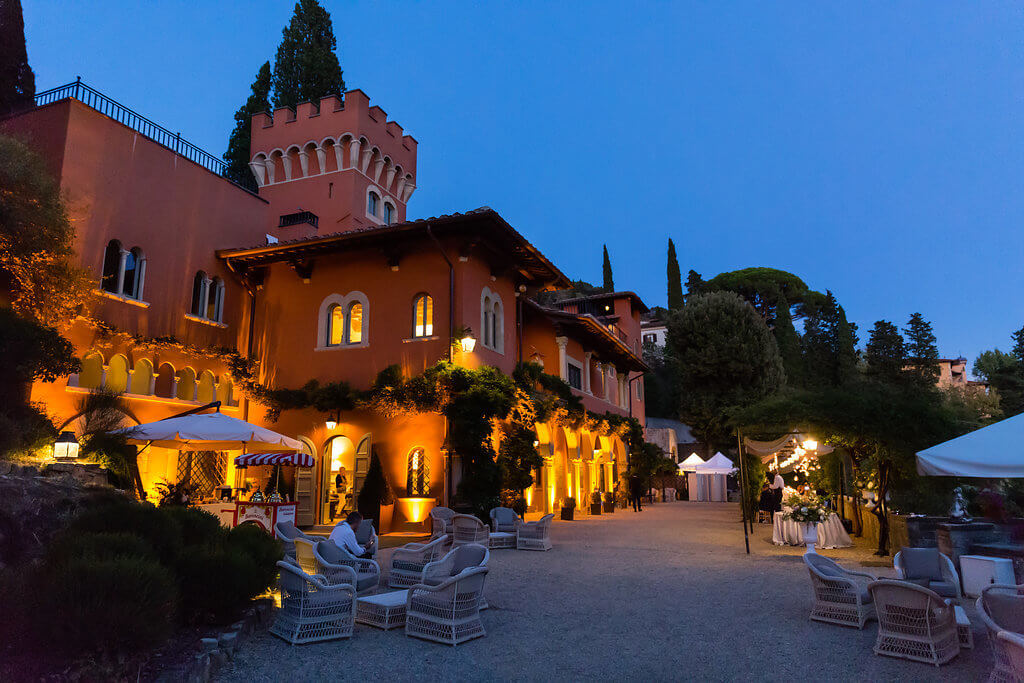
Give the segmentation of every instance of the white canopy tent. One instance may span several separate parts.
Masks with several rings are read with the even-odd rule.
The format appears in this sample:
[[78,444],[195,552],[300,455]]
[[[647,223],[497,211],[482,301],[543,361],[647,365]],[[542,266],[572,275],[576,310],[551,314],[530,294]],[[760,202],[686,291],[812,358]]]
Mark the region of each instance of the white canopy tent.
[[125,435],[129,443],[181,450],[242,450],[248,452],[277,452],[285,450],[298,451],[302,449],[301,442],[270,430],[218,412],[203,414],[190,414],[116,430],[112,433]]
[[717,475],[726,475],[733,474],[737,469],[730,460],[720,452],[718,452],[706,462],[698,466],[696,471],[700,474]]
[[1024,414],[1020,414],[918,452],[916,456],[918,473],[927,476],[953,476],[987,478],[1024,478]]
[[691,500],[717,502],[727,502],[727,476],[735,472],[735,468],[730,460],[719,451],[707,461],[699,464],[695,464],[693,473],[689,475],[690,481]]
[[696,472],[697,467],[704,465],[705,461],[700,456],[695,453],[693,453],[677,465],[681,473],[689,473]]

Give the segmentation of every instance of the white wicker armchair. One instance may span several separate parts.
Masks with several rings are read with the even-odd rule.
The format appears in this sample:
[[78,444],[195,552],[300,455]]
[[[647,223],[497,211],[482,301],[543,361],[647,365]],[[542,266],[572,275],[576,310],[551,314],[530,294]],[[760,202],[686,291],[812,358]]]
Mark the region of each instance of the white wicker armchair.
[[893,563],[898,577],[929,589],[944,597],[960,600],[962,595],[959,575],[951,559],[936,548],[904,548],[893,557]]
[[[1024,680],[1024,637],[1017,633],[1006,631],[999,631],[996,637],[999,642],[1001,650],[1005,653],[1006,661],[1006,678],[996,679],[990,676],[990,681],[995,680],[1020,681]],[[992,676],[997,675],[994,670]]]
[[380,581],[380,566],[375,560],[357,558],[328,539],[319,542],[314,548],[315,558],[317,565],[317,573],[322,574],[329,583],[348,583],[354,587],[357,594],[364,595],[376,589]]
[[421,580],[417,582],[429,585],[437,585],[467,569],[487,566],[489,559],[489,549],[481,544],[467,544],[454,548],[441,558],[426,564],[421,574]]
[[536,550],[545,551],[552,548],[550,537],[550,526],[553,519],[553,514],[546,514],[539,520],[535,522],[529,522],[521,524],[517,530],[517,549]]
[[464,571],[436,585],[431,586],[420,584],[409,589],[406,606],[406,635],[451,645],[455,645],[486,634],[479,613],[487,567],[476,567]]
[[1014,675],[1005,643],[996,636],[1002,631],[1013,633],[1024,636],[1024,585],[1001,585],[997,584],[986,587],[976,602],[977,612],[986,629],[993,656],[993,669],[989,677],[989,681],[1011,681],[1018,680]]
[[319,576],[310,576],[290,562],[277,562],[280,573],[279,585],[281,596],[281,606],[277,611],[270,632],[292,644],[298,644],[350,637],[353,631],[355,612],[355,593],[352,587],[345,584],[329,585]]
[[312,576],[318,573],[317,561],[314,552],[315,546],[319,541],[305,537],[293,539],[296,564],[307,574]]
[[433,539],[426,543],[410,543],[395,549],[391,556],[391,564],[388,579],[388,586],[392,588],[405,588],[422,582],[423,569],[429,563],[437,559],[447,546],[449,537],[445,534]]
[[295,558],[295,552],[294,539],[299,538],[313,540],[290,522],[279,522],[275,524],[274,532],[275,537],[283,543],[285,556]]
[[430,510],[429,514],[432,522],[432,528],[436,530],[439,529],[437,522],[444,526],[439,528],[442,534],[452,534],[452,520],[456,513],[452,509],[441,506],[436,506]]
[[813,620],[850,626],[862,629],[868,620],[876,618],[871,596],[867,589],[867,584],[878,579],[867,573],[845,569],[830,559],[815,553],[808,553],[802,556],[808,568],[814,594],[814,603],[809,618]]
[[453,546],[458,546],[470,543],[477,543],[486,546],[489,544],[489,530],[487,526],[477,518],[471,515],[457,514],[452,518],[452,526]]
[[355,532],[356,542],[361,546],[371,551],[371,559],[377,560],[378,548],[378,537],[372,520],[368,519],[363,519],[358,528]]
[[522,521],[515,511],[506,507],[497,507],[490,510],[490,524],[491,528],[489,540],[489,546],[496,549],[503,548],[515,548],[517,541],[516,533]]
[[879,580],[871,583],[868,587],[875,605],[879,626],[874,653],[881,655],[903,658],[932,664],[939,666],[959,655],[960,645],[953,605],[930,589],[900,580]]

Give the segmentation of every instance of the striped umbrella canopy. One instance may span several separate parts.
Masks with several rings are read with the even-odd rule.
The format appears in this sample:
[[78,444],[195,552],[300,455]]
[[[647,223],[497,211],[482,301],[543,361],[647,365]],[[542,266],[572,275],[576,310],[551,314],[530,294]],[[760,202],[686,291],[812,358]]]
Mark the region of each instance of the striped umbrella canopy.
[[307,453],[301,452],[281,452],[279,453],[250,453],[241,455],[236,457],[234,462],[237,467],[244,467],[262,465],[288,465],[309,468],[313,467],[314,463],[313,456]]

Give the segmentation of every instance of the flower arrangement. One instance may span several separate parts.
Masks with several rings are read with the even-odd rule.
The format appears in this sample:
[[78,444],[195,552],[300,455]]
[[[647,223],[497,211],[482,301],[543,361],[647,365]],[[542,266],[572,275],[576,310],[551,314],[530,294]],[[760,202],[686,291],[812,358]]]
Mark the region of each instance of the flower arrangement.
[[786,501],[786,509],[783,513],[783,519],[791,520],[795,522],[804,524],[825,522],[831,513],[827,507],[824,500],[813,494],[806,495],[792,495]]

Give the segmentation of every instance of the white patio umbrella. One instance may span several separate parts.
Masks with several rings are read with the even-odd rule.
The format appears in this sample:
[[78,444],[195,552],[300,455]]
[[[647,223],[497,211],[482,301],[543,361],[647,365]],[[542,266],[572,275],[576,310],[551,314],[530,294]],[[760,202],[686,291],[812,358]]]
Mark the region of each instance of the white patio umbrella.
[[1020,414],[918,452],[916,456],[918,473],[927,476],[954,476],[988,478],[1024,478],[1024,414]]
[[726,475],[733,474],[737,469],[730,460],[720,452],[718,452],[706,462],[696,467],[697,474],[717,474]]
[[302,447],[301,442],[270,430],[218,412],[203,414],[191,414],[115,430],[114,434],[123,434],[131,444],[146,445],[183,450],[243,450],[247,452],[277,452],[285,450],[299,451]]
[[696,472],[698,467],[704,465],[705,461],[695,453],[694,452],[677,466],[681,472]]

